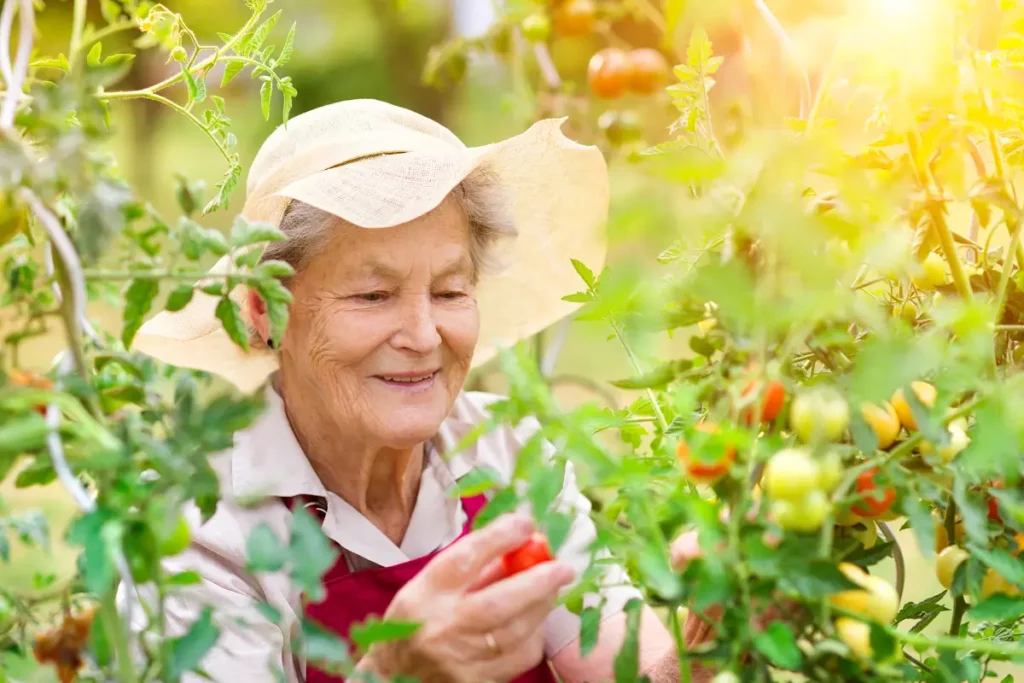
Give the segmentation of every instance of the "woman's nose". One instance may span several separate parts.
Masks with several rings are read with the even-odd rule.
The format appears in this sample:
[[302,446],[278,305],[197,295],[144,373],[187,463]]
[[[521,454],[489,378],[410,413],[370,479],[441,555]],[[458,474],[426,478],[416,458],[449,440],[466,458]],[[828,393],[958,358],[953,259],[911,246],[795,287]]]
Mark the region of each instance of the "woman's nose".
[[430,295],[411,297],[402,305],[400,324],[393,340],[396,345],[421,354],[430,352],[436,349],[441,343],[441,337],[438,331]]

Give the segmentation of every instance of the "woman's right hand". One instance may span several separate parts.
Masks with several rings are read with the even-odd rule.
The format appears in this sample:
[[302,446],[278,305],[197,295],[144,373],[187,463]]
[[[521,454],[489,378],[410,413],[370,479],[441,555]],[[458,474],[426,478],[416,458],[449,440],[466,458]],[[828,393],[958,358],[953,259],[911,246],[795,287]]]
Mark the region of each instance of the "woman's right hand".
[[374,644],[357,667],[389,678],[401,674],[418,677],[422,683],[508,681],[536,666],[543,657],[544,637],[543,622],[555,605],[559,590],[574,580],[573,567],[556,561],[542,563],[506,579],[501,566],[501,557],[528,541],[534,527],[529,517],[517,514],[501,517],[484,528],[470,533],[441,551],[422,571],[398,592],[383,618],[423,624],[410,640]]

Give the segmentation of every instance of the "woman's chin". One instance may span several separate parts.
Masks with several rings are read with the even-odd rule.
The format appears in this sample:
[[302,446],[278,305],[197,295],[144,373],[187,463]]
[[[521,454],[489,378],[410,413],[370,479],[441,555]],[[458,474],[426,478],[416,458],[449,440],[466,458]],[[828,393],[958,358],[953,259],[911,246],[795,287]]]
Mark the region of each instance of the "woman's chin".
[[437,433],[447,414],[447,410],[439,408],[415,410],[396,408],[389,414],[385,415],[386,419],[381,421],[381,436],[383,441],[392,447],[399,448],[412,447],[433,438]]

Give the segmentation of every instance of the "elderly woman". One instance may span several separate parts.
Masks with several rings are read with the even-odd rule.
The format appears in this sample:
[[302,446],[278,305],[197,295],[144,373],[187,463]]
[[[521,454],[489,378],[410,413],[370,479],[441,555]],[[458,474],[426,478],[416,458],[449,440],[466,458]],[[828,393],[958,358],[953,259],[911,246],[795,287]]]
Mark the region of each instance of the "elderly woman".
[[[509,141],[468,149],[447,129],[412,112],[375,101],[347,101],[304,113],[273,133],[256,156],[248,183],[245,216],[277,225],[288,239],[268,245],[262,258],[284,260],[296,271],[285,283],[293,298],[287,332],[273,337],[266,304],[256,292],[240,290],[236,295],[251,321],[255,350],[244,354],[229,342],[214,317],[215,300],[198,292],[186,310],[154,317],[140,332],[138,348],[166,361],[219,373],[246,391],[263,384],[268,408],[255,425],[236,435],[234,449],[215,458],[224,498],[213,518],[201,525],[195,511],[192,548],[167,562],[171,571],[195,570],[203,581],[166,605],[171,629],[185,629],[209,604],[221,618],[222,636],[200,666],[215,681],[273,682],[277,670],[289,681],[339,681],[307,664],[296,647],[295,629],[305,615],[341,635],[371,615],[423,624],[410,640],[371,646],[357,669],[388,677],[405,674],[427,681],[554,681],[599,681],[613,678],[612,663],[625,632],[624,603],[639,595],[613,566],[604,590],[600,642],[581,658],[579,619],[556,601],[587,565],[596,533],[570,467],[559,500],[577,515],[557,558],[507,578],[500,571],[500,557],[526,542],[534,528],[528,515],[509,514],[477,531],[468,530],[485,497],[450,497],[449,490],[472,469],[486,465],[511,479],[518,450],[537,428],[536,422],[489,432],[467,450],[452,452],[456,443],[488,417],[489,396],[462,391],[470,367],[491,357],[495,346],[536,332],[572,311],[559,297],[577,286],[570,256],[600,267],[605,252],[601,235],[608,202],[607,173],[601,153],[563,138],[557,121],[544,121]],[[286,538],[292,511],[299,503],[315,513],[340,556],[325,578],[325,599],[315,603],[305,600],[284,573],[247,573],[246,540],[260,523]],[[648,608],[641,626],[641,669],[656,681],[674,680],[679,672],[671,637]],[[272,621],[260,603],[269,604],[281,617]],[[687,639],[703,637],[693,621]]]

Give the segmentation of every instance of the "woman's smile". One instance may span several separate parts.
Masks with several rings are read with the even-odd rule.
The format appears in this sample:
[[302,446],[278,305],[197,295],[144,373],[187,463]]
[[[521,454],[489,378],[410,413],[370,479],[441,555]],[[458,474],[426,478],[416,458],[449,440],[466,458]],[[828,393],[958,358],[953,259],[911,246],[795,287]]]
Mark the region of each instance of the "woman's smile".
[[372,376],[376,382],[392,390],[414,394],[422,393],[434,387],[440,370],[406,373],[390,373]]

